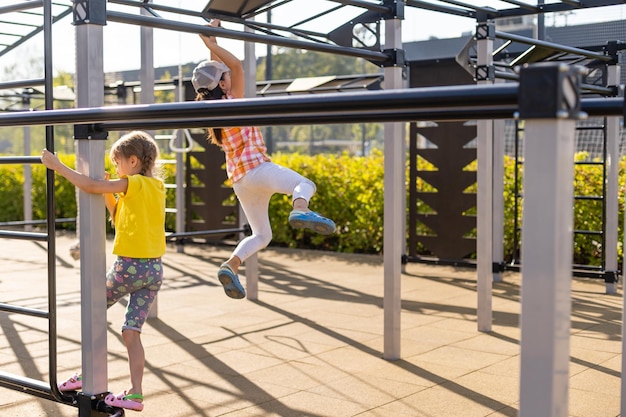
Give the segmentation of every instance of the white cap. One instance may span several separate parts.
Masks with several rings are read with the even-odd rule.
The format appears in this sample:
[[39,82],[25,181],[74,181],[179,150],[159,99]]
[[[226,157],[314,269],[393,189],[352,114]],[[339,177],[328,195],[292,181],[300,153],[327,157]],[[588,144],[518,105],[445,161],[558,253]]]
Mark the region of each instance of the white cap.
[[218,61],[203,61],[193,70],[192,83],[196,92],[197,92],[201,89],[214,90],[218,85],[223,73],[231,71],[225,64]]

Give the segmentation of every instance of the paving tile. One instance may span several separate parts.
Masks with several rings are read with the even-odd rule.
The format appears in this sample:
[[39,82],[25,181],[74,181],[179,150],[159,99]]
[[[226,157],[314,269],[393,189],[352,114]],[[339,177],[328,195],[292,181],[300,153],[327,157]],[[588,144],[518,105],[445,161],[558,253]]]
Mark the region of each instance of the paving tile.
[[[476,271],[472,269],[416,264],[405,265],[402,277],[401,359],[384,360],[383,259],[377,256],[268,248],[258,255],[261,269],[258,301],[228,299],[214,276],[220,263],[229,256],[231,247],[187,245],[181,254],[170,246],[164,260],[166,278],[158,299],[158,317],[149,318],[142,335],[146,356],[144,383],[146,405],[141,417],[227,416],[232,417],[390,417],[517,416],[519,405],[520,343],[520,274],[508,272],[493,287],[493,327],[490,333],[476,331]],[[596,280],[573,279],[569,403],[569,417],[617,417],[620,405],[622,296],[604,294],[604,284]],[[62,380],[80,369],[81,356],[80,331],[80,264],[66,254],[74,236],[60,234],[57,242],[58,308],[57,373]],[[45,321],[0,312],[0,370],[43,380],[49,379],[47,329]],[[0,243],[0,261],[5,265],[0,283],[3,300],[34,308],[45,308],[46,247],[32,242]],[[125,305],[123,301],[106,312],[108,389],[116,392],[129,387],[127,353],[119,333]],[[76,408],[0,387],[0,415],[14,417],[76,416]],[[24,284],[34,289],[25,296]],[[245,267],[240,275],[245,284]]]

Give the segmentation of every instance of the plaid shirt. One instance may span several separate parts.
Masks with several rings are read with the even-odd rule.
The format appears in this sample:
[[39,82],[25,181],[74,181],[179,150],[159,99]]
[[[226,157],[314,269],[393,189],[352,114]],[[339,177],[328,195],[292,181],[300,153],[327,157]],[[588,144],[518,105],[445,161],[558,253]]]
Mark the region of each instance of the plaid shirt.
[[222,141],[221,145],[226,155],[226,170],[229,179],[234,183],[240,179],[247,173],[262,163],[271,161],[270,157],[266,154],[267,150],[261,132],[258,127],[232,127],[222,129]]

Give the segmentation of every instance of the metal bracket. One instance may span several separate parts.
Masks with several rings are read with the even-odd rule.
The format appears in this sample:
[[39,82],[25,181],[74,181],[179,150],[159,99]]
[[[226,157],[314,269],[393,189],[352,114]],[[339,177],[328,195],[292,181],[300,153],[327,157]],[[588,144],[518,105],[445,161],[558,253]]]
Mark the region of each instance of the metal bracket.
[[619,283],[619,275],[618,271],[605,271],[604,274],[604,282],[608,284],[615,284]]
[[72,0],[73,20],[72,25],[82,25],[87,24],[106,25],[106,0]]
[[104,131],[96,126],[95,124],[79,124],[74,126],[74,140],[106,140],[108,137],[108,131]]
[[405,0],[384,0],[382,5],[389,7],[389,12],[380,16],[382,20],[387,20],[398,19],[403,20],[405,16],[404,12],[405,6]]
[[501,262],[493,262],[492,265],[492,273],[495,274],[499,274],[505,272],[506,268],[505,263]]
[[519,104],[519,119],[530,119],[553,118],[578,120],[586,116],[581,110],[580,91],[581,77],[586,68],[579,66],[572,66],[559,63],[540,63],[529,65],[524,65],[520,71]]
[[477,65],[475,68],[475,74],[474,81],[491,81],[495,80],[495,67],[492,65]]
[[486,23],[479,23],[476,25],[475,40],[495,40],[495,24],[492,22],[488,22]]
[[621,49],[618,44],[618,41],[609,41],[605,47],[604,46],[604,51],[605,55],[611,57],[611,61],[604,64],[613,65],[619,65],[619,50]]
[[405,55],[405,51],[402,49],[387,49],[385,50],[381,51],[389,57],[382,65],[384,67],[404,67],[406,64]]
[[102,417],[117,416],[121,417],[124,416],[124,410],[114,407],[109,406],[104,403],[104,398],[110,393],[106,393],[90,395],[85,393],[79,392],[77,396],[78,408],[78,417]]

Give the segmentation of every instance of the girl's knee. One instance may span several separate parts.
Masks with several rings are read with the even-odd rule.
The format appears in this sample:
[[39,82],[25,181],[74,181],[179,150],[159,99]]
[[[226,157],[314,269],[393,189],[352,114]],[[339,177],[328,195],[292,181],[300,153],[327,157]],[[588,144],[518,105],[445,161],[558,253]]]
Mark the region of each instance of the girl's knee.
[[122,337],[124,341],[127,346],[132,344],[139,343],[140,343],[140,335],[141,335],[140,331],[132,329],[123,329],[122,332]]
[[262,244],[262,248],[264,248],[268,246],[272,239],[272,234],[270,233],[271,234],[258,235],[261,246]]

